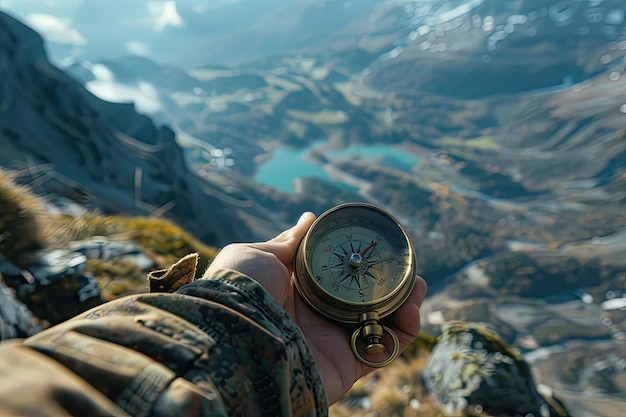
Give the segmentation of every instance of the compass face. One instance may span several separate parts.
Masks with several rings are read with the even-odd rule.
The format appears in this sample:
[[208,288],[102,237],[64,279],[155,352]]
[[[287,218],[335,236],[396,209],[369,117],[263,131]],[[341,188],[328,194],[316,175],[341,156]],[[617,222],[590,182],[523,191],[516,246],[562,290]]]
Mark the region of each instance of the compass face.
[[360,304],[378,302],[391,295],[402,286],[407,277],[407,271],[412,261],[412,250],[404,231],[393,218],[372,207],[355,206],[346,207],[319,218],[306,242],[306,261],[310,274],[319,287],[333,298],[347,303]]

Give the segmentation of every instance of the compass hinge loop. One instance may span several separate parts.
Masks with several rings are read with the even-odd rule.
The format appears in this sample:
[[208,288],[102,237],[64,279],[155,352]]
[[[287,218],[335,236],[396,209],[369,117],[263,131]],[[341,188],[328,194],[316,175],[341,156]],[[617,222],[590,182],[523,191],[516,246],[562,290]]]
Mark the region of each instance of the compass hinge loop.
[[360,333],[362,338],[365,343],[365,352],[369,354],[374,354],[382,352],[385,348],[382,343],[383,331],[384,333],[383,326],[379,324],[379,317],[376,311],[363,313],[360,316],[361,329]]
[[[399,355],[399,339],[393,330],[386,326],[379,324],[379,315],[375,312],[368,312],[360,315],[360,321],[361,327],[354,331],[351,338],[351,347],[354,354],[360,362],[371,367],[382,367],[391,363]],[[393,344],[393,348],[391,354],[385,359],[379,362],[374,362],[367,359],[362,356],[357,347],[357,339],[361,339],[365,345],[364,351],[368,354],[377,354],[385,351],[386,349],[382,342],[383,334],[386,333],[391,337]]]

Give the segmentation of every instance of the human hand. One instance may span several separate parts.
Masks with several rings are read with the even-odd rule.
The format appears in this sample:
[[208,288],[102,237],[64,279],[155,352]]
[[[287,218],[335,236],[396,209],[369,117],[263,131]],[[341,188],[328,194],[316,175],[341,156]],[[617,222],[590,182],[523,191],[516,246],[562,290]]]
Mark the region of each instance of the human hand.
[[[331,404],[344,395],[354,382],[374,369],[359,362],[352,352],[349,341],[351,335],[350,331],[322,317],[310,309],[295,289],[291,278],[293,261],[298,245],[316,218],[313,213],[308,212],[303,214],[296,225],[267,242],[231,244],[223,248],[204,274],[209,278],[216,269],[225,268],[236,270],[259,282],[286,311],[301,329],[314,356],[320,374],[323,381],[328,399]],[[405,303],[393,314],[393,323],[392,328],[399,338],[401,352],[418,336],[420,328],[420,318],[419,309],[426,293],[426,282],[418,276],[412,292]]]

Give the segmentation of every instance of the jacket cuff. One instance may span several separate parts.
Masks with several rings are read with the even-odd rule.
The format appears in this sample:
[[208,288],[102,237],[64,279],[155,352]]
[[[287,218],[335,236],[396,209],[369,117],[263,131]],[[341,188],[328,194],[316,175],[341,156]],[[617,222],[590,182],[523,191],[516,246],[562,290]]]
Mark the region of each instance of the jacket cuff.
[[313,396],[316,416],[326,416],[328,411],[328,404],[323,382],[317,368],[313,355],[308,346],[301,330],[274,298],[257,282],[251,278],[237,271],[226,269],[219,269],[208,279],[200,279],[185,285],[176,291],[176,293],[198,297],[212,301],[230,308],[249,318],[284,342],[286,358],[289,369],[281,375],[290,375],[291,381],[280,381],[281,374],[276,373],[275,384],[290,387],[292,404],[302,404],[303,396],[307,396],[303,388]]

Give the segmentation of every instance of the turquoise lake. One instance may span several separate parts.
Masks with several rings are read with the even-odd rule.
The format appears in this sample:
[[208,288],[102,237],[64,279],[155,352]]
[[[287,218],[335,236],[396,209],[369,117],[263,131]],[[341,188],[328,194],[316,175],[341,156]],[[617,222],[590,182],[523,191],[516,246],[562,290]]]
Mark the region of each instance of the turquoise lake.
[[[285,192],[294,192],[293,180],[297,178],[315,177],[346,189],[355,190],[351,186],[337,181],[328,176],[324,170],[323,165],[305,160],[305,155],[312,149],[319,148],[320,142],[303,149],[281,148],[275,150],[272,158],[260,165],[255,179],[259,182]],[[370,146],[351,146],[347,148],[325,152],[322,153],[330,160],[353,159],[370,159],[378,165],[391,167],[404,172],[409,172],[418,159],[405,151],[381,145],[374,145]]]

